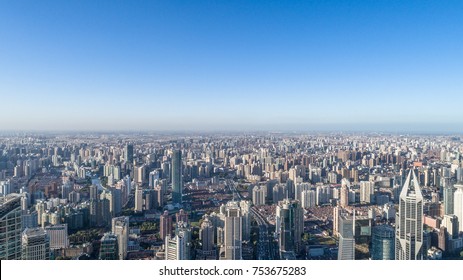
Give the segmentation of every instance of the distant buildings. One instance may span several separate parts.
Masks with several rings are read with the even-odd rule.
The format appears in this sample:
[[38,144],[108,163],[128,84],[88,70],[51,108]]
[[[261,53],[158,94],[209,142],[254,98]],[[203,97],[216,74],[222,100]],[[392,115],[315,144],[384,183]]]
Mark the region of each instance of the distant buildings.
[[182,154],[180,150],[174,150],[172,154],[172,202],[181,204],[182,202],[183,185],[182,172]]

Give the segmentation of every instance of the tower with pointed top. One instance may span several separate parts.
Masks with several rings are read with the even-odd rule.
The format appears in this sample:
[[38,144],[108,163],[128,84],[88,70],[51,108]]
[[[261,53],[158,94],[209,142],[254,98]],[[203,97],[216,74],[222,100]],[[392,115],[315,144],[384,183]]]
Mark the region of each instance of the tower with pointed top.
[[422,259],[423,253],[423,196],[416,176],[414,171],[411,169],[400,194],[399,203],[399,210],[396,219],[395,255],[395,260],[417,260]]

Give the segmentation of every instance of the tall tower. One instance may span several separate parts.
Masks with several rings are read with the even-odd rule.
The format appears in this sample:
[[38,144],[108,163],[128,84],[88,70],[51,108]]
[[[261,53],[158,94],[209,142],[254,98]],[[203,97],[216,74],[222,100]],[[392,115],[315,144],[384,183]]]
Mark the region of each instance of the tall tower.
[[119,259],[118,254],[118,245],[117,236],[113,234],[109,233],[105,233],[102,238],[101,241],[100,249],[99,254],[99,259],[102,260],[115,260]]
[[373,227],[372,234],[372,241],[371,258],[374,260],[394,260],[395,256],[394,252],[395,246],[394,242],[395,238],[395,231],[393,227],[386,224]]
[[0,260],[17,260],[21,259],[21,234],[22,226],[21,195],[17,194],[10,194],[0,198],[0,231],[2,235],[1,239],[0,254]]
[[172,216],[170,216],[167,210],[160,216],[160,235],[161,239],[165,240],[165,238],[169,236],[170,238],[172,231]]
[[38,228],[27,228],[23,231],[22,236],[22,260],[50,260],[50,248],[49,239],[45,230],[42,228],[36,227]]
[[172,156],[172,197],[173,203],[182,203],[182,191],[183,187],[182,176],[182,158],[181,151],[179,150],[174,150]]
[[341,184],[342,184],[341,188],[340,201],[340,206],[344,208],[348,206],[349,202],[349,182],[347,179],[343,178]]
[[454,194],[454,214],[458,217],[459,231],[463,233],[463,183],[460,183],[455,185],[456,189],[457,189]]
[[125,216],[114,218],[112,220],[112,233],[117,236],[118,246],[118,259],[123,260],[127,257],[128,240],[129,228],[129,217]]
[[286,199],[279,203],[279,204],[276,208],[276,220],[277,218],[276,226],[278,227],[277,232],[279,232],[279,244],[280,252],[281,256],[299,252],[298,251],[301,244],[301,235],[303,231],[303,210],[298,200],[291,201]]
[[213,222],[209,220],[209,216],[205,215],[203,219],[199,233],[199,237],[201,241],[202,245],[201,249],[202,257],[205,258],[209,257],[215,259],[214,236],[214,227]]
[[423,198],[417,178],[414,171],[411,169],[400,194],[399,203],[399,210],[396,219],[395,255],[395,260],[417,260],[422,259],[423,253],[422,249],[423,245]]
[[232,201],[227,203],[225,213],[224,237],[225,253],[221,259],[230,260],[240,260],[242,257],[242,215],[241,210],[237,202]]
[[165,241],[165,246],[166,250],[165,257],[166,260],[190,260],[191,234],[191,230],[187,224],[181,221],[177,225],[176,233],[174,237],[168,236]]
[[454,214],[454,194],[455,190],[453,185],[449,183],[443,189],[444,212],[445,215]]
[[124,152],[124,158],[128,164],[133,164],[134,156],[133,148],[133,144],[127,143],[129,144],[126,144]]
[[339,217],[339,241],[338,260],[355,260],[355,211],[353,216],[343,215]]

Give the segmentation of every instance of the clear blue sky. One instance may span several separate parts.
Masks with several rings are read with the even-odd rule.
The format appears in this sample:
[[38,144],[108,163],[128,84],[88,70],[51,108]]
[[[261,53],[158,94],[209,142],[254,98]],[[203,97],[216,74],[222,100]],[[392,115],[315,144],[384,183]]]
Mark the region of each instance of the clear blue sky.
[[56,130],[199,129],[363,129],[377,130],[418,128],[433,131],[463,131],[463,1],[172,1],[16,1],[0,1],[0,130],[23,129]]

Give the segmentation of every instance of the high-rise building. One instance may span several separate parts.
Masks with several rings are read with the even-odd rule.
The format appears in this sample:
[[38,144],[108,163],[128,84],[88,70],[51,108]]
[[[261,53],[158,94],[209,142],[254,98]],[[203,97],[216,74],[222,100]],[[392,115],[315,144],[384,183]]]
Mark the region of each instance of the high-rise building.
[[143,188],[137,184],[135,190],[135,209],[134,207],[135,212],[142,212],[143,210]]
[[371,203],[373,202],[374,194],[374,183],[369,181],[361,181],[360,184],[360,202],[365,203]]
[[339,218],[339,243],[338,256],[338,260],[355,260],[355,215],[353,216],[341,215]]
[[259,186],[254,186],[254,188],[252,190],[252,200],[253,204],[257,206],[261,205],[265,205],[267,191],[265,187]]
[[343,178],[341,182],[341,187],[340,202],[340,206],[344,208],[348,206],[349,204],[349,187],[350,183],[349,182],[346,178]]
[[301,194],[301,203],[303,208],[308,208],[315,207],[316,205],[316,191],[314,190],[303,190]]
[[337,206],[333,208],[333,234],[334,236],[338,236],[339,232],[339,219],[341,215],[342,211],[342,208]]
[[0,194],[1,196],[5,196],[13,192],[12,191],[10,180],[6,180],[4,181],[0,181]]
[[215,254],[216,251],[214,245],[214,227],[213,222],[209,220],[209,216],[205,215],[203,219],[199,233],[199,237],[201,241],[201,256],[204,258],[208,258],[215,259],[216,253]]
[[48,235],[50,247],[50,250],[60,249],[64,248],[68,248],[69,246],[68,229],[67,224],[59,224],[57,225],[52,225],[45,227],[46,233]]
[[443,192],[444,210],[444,214],[446,215],[450,214],[454,214],[454,195],[455,189],[453,185],[452,184],[448,184],[443,188]]
[[242,241],[245,242],[250,242],[251,236],[251,205],[250,201],[242,200],[239,204],[241,212],[242,220]]
[[50,260],[50,246],[49,239],[46,232],[43,228],[38,227],[36,228],[27,228],[23,231],[21,245],[22,249],[21,255],[23,260]]
[[189,227],[186,223],[178,222],[176,228],[176,232],[175,237],[167,236],[165,242],[165,249],[166,247],[165,258],[167,260],[189,260],[191,257],[190,253],[191,243],[191,231]]
[[21,195],[13,193],[6,196],[0,197],[0,259],[3,260],[17,260],[21,259],[21,238],[22,224]]
[[170,216],[167,210],[160,216],[160,238],[164,241],[166,237],[171,236],[172,232],[172,216]]
[[172,154],[172,202],[175,203],[182,203],[183,180],[182,177],[182,155],[180,150],[174,150]]
[[128,164],[133,164],[134,156],[134,149],[133,144],[127,143],[124,150],[124,158]]
[[459,228],[459,232],[463,232],[463,183],[461,184],[456,184],[455,186],[456,190],[454,194],[454,213],[458,218]]
[[118,252],[119,254],[117,236],[111,233],[105,233],[102,238],[101,241],[99,255],[99,259],[102,260],[117,260],[119,259]]
[[279,234],[279,246],[280,256],[291,252],[295,254],[299,252],[302,239],[301,238],[303,231],[303,210],[301,206],[299,201],[294,200],[292,201],[286,199],[281,201],[276,208],[276,223],[277,231]]
[[395,254],[394,252],[395,248],[395,229],[391,226],[385,224],[373,227],[372,234],[372,239],[371,258],[374,260],[395,260]]
[[176,217],[176,223],[183,222],[186,224],[188,224],[189,220],[188,219],[188,213],[186,212],[182,209],[180,209],[180,211],[175,215]]
[[396,217],[395,258],[397,260],[415,260],[422,259],[423,255],[423,198],[416,174],[412,169],[410,171],[400,194],[399,203],[399,210]]
[[221,253],[221,259],[228,260],[240,260],[242,257],[242,215],[241,210],[237,202],[231,201],[227,203],[225,210],[224,238],[224,254]]
[[118,259],[123,260],[127,257],[128,244],[129,224],[129,217],[125,216],[121,216],[123,217],[117,217],[112,219],[112,234],[116,235],[118,243]]
[[441,225],[447,229],[448,233],[450,238],[453,239],[458,237],[459,229],[459,224],[458,217],[455,215],[444,215],[442,220],[442,224]]

